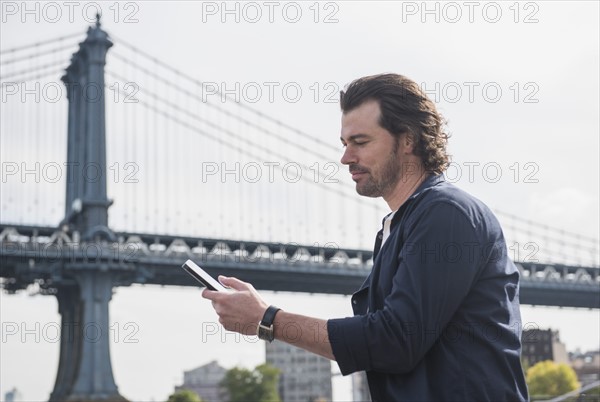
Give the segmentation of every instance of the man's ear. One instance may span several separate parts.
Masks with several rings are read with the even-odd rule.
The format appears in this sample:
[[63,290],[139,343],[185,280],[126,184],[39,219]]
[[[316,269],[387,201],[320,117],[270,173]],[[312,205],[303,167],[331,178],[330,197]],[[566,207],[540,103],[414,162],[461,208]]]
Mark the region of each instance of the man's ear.
[[404,154],[413,154],[414,152],[413,153],[415,146],[415,137],[411,130],[407,130],[401,137],[400,141],[401,143],[402,149]]

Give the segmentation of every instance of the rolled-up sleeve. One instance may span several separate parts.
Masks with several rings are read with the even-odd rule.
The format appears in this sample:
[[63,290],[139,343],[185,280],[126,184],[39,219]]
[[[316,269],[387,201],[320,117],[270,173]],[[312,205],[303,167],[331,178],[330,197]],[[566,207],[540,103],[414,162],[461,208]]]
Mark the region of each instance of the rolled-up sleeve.
[[[440,202],[432,205],[415,218],[405,229],[405,239],[396,260],[397,267],[379,267],[383,270],[394,269],[390,290],[384,299],[383,308],[359,316],[329,320],[327,324],[332,351],[343,375],[362,370],[371,370],[390,373],[404,373],[413,369],[437,340],[469,291],[477,276],[485,246],[485,239],[478,239],[472,219],[458,206],[450,202]],[[377,284],[372,284],[371,291],[378,288]]]
[[364,316],[356,316],[354,317],[328,320],[327,325],[328,334],[333,353],[340,368],[342,375],[346,375],[361,370],[369,370],[365,365],[371,360],[368,354],[366,333],[363,327]]

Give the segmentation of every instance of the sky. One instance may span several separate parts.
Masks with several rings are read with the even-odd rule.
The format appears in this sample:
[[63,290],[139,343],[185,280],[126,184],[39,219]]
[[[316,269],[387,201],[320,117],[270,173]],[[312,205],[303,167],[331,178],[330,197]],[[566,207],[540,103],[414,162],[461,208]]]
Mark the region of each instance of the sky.
[[[347,83],[363,75],[394,71],[412,78],[426,89],[448,121],[455,182],[494,209],[585,236],[599,238],[599,4],[593,1],[483,2],[227,2],[163,2],[39,3],[2,1],[1,50],[79,32],[81,36],[73,40],[73,51],[99,8],[103,12],[102,25],[113,39],[110,52],[135,58],[118,40],[123,40],[198,79],[232,88],[258,82],[264,94],[251,106],[326,143],[329,161],[342,156],[339,142],[340,114],[336,94]],[[121,393],[132,400],[165,400],[186,371],[216,359],[224,366],[252,367],[264,360],[263,344],[220,331],[213,334],[206,331],[217,319],[209,304],[199,297],[201,289],[136,285],[115,290],[110,304],[113,371]],[[277,182],[263,186],[268,202],[260,194],[242,210],[226,199],[232,187],[249,191],[249,183],[208,183],[218,196],[203,201],[230,206],[225,226],[241,221],[240,238],[299,240],[304,243],[334,241],[338,244],[369,248],[386,206],[379,200],[364,200],[348,191],[346,204],[330,194],[324,183],[297,199],[303,187]],[[54,384],[59,348],[52,330],[60,320],[55,299],[31,291],[13,295],[0,294],[0,310],[3,326],[13,322],[35,334],[3,336],[0,357],[0,396],[15,386],[25,400],[46,400]],[[558,330],[569,351],[599,349],[600,321],[598,310],[522,306],[523,323]],[[8,202],[11,192],[20,192],[19,183],[2,180],[2,222],[60,221],[63,204],[51,194],[64,192],[64,183],[43,183],[35,185],[36,198],[52,200],[35,206],[29,215],[26,203]],[[263,298],[287,310],[324,318],[351,315],[348,297],[263,291]],[[316,222],[312,227],[279,233],[278,218],[265,218],[271,229],[261,231],[260,215],[274,205],[303,202],[336,205],[341,212],[321,209],[297,219]],[[109,190],[116,201],[111,209],[111,224],[118,228],[154,231],[154,226],[135,221],[128,210],[136,207],[151,215],[151,207],[118,201],[138,197],[130,187],[114,185]],[[193,229],[175,218],[158,228],[162,232],[210,236],[231,235],[207,215],[198,216]],[[3,123],[1,135],[3,164],[29,157],[21,149],[30,138],[15,140],[9,123]],[[213,152],[167,129],[170,141],[157,145],[194,149],[198,161],[230,161],[221,149],[212,160],[205,155]],[[186,182],[177,177],[156,174],[159,186],[139,197],[155,197],[165,210],[173,202],[161,188],[180,189]],[[58,160],[64,146],[44,137],[33,160]],[[334,226],[358,205],[375,205],[372,212],[360,212],[359,223],[338,232]],[[284,159],[311,166],[315,156],[288,145],[280,147]],[[149,167],[151,157],[136,149],[133,138],[114,143],[138,158],[141,167]],[[334,400],[348,400],[350,380],[337,376],[334,381]],[[297,101],[278,89],[287,85],[301,88],[302,96]],[[115,121],[107,122],[108,136],[128,113],[115,111]],[[352,185],[348,174],[340,169],[335,176],[347,188]],[[183,158],[174,162],[173,169],[184,169],[196,164]],[[270,100],[265,82],[278,84]],[[66,114],[64,99],[57,103],[57,114]],[[126,162],[128,155],[113,154],[113,161]],[[139,179],[147,179],[153,171],[141,169]],[[131,116],[127,125],[147,124]],[[176,211],[190,211],[191,205],[181,203]],[[321,227],[326,218],[336,220],[334,225]],[[291,206],[271,213],[290,214]],[[157,129],[148,127],[149,138],[153,139]],[[237,92],[246,102],[251,96]],[[256,132],[247,138],[258,141]],[[259,211],[255,221],[251,209]],[[339,147],[338,156],[330,147]],[[168,89],[156,87],[164,95]]]

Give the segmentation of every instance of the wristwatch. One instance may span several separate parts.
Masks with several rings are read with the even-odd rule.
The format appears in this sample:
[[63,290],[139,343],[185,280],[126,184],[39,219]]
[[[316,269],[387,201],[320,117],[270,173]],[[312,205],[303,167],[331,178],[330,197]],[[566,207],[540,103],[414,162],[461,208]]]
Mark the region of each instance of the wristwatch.
[[267,308],[261,321],[258,325],[257,332],[258,338],[270,342],[274,341],[274,332],[273,323],[275,316],[280,309],[280,308],[271,305]]

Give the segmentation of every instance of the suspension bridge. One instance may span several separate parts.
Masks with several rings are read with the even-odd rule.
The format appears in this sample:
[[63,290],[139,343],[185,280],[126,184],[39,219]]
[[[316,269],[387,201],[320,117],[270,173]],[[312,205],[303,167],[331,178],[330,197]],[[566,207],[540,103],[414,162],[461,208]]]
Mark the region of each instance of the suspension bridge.
[[[57,297],[63,328],[56,384],[49,400],[123,400],[114,381],[107,338],[91,343],[81,334],[64,334],[70,323],[92,323],[109,328],[108,306],[114,287],[141,284],[197,286],[179,266],[189,257],[197,261],[210,273],[237,276],[261,289],[317,293],[350,294],[361,284],[372,266],[371,239],[386,212],[380,203],[357,196],[351,183],[341,180],[340,149],[320,138],[263,113],[237,98],[239,91],[258,91],[253,85],[228,90],[185,73],[120,38],[109,37],[97,21],[72,56],[79,33],[3,51],[0,77],[2,84],[2,179],[0,245],[2,289],[10,294],[36,285],[41,293]],[[496,210],[505,230],[509,249],[522,275],[521,303],[537,305],[600,308],[599,241]]]

